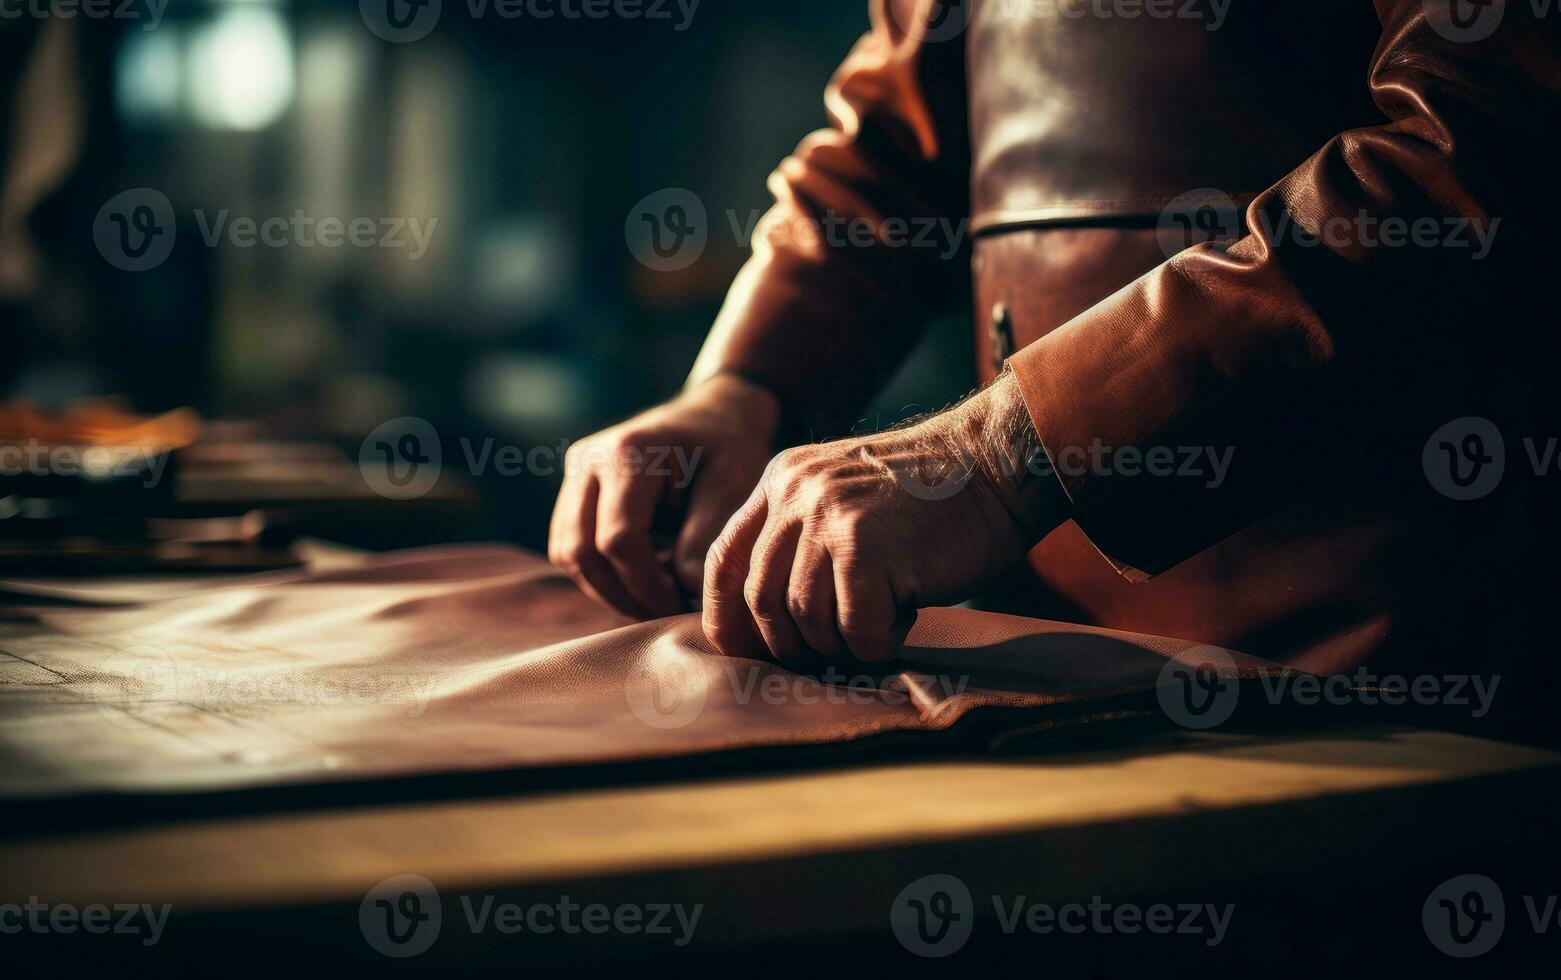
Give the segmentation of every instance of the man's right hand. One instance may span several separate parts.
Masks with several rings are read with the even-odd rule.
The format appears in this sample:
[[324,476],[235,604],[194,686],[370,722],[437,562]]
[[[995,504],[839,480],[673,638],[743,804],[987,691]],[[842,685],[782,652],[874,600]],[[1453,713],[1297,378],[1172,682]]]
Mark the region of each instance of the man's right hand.
[[[781,414],[775,396],[755,384],[722,374],[691,387],[671,401],[575,444],[567,455],[564,482],[551,519],[548,558],[595,598],[634,618],[655,618],[689,611],[684,596],[701,594],[706,551],[761,478],[771,457]],[[664,522],[678,528],[670,569],[658,553],[652,531]]]

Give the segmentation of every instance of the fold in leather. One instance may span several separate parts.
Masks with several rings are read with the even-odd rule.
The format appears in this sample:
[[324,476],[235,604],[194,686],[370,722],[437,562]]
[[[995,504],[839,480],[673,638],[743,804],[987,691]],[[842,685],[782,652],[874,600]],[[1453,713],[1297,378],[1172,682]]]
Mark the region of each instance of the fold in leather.
[[[726,659],[711,652],[693,615],[632,626],[595,604],[538,557],[495,546],[440,549],[380,557],[350,571],[269,575],[188,596],[127,604],[121,591],[107,605],[12,606],[0,638],[0,797],[41,799],[102,792],[185,793],[532,768],[593,767],[739,750],[838,745],[879,736],[944,733],[979,708],[1011,712],[1014,725],[1036,722],[1035,713],[1154,691],[1170,658],[1203,664],[1207,649],[1192,643],[956,609],[925,610],[901,663],[872,675],[842,664],[839,677],[797,675],[771,663]],[[1250,678],[1275,668],[1233,653],[1213,665]]]

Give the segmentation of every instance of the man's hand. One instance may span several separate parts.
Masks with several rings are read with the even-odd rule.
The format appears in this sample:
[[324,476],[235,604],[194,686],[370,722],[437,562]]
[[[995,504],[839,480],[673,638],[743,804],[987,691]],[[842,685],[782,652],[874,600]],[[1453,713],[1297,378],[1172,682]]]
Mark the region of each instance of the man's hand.
[[[592,596],[635,618],[668,617],[688,610],[682,594],[699,594],[707,548],[759,479],[771,454],[781,412],[775,398],[761,387],[731,376],[717,376],[690,388],[670,402],[575,444],[567,455],[565,480],[550,523],[549,558]],[[677,531],[670,570],[653,539],[653,531],[665,522]]]
[[1049,474],[1035,479],[1028,467],[1039,446],[1012,376],[1006,377],[955,409],[900,431],[787,451],[776,458],[758,486],[709,551],[705,569],[703,624],[707,636],[725,655],[745,657],[771,655],[787,663],[806,664],[811,654],[881,663],[894,657],[921,607],[958,602],[970,597],[1016,563],[1041,536],[1061,522],[1060,490]]

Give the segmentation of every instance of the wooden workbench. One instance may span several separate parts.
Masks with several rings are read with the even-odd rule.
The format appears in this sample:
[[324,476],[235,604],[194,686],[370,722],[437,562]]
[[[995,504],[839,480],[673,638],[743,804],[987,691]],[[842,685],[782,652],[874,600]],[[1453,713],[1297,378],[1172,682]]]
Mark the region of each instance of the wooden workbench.
[[[445,960],[492,965],[520,948],[603,965],[603,950],[621,944],[643,955],[718,956],[741,949],[798,950],[803,939],[927,966],[897,947],[888,929],[888,910],[903,887],[926,874],[955,874],[978,896],[1014,895],[1047,902],[1163,896],[1247,902],[1232,926],[1232,948],[1246,949],[1294,911],[1260,907],[1272,894],[1320,889],[1339,897],[1391,878],[1411,897],[1466,868],[1471,856],[1504,866],[1547,867],[1550,814],[1533,806],[1561,780],[1561,755],[1458,734],[1376,726],[1145,736],[1130,744],[1062,755],[896,764],[508,797],[188,820],[110,830],[51,833],[46,826],[0,843],[0,901],[171,903],[167,940],[152,951],[119,949],[131,958],[178,950],[179,960],[253,938],[248,925],[268,920],[361,968],[405,966],[368,950],[356,921],[365,894],[384,878],[420,874],[438,887],[445,927],[421,966]],[[493,935],[465,935],[459,896],[498,895],[502,901],[700,902],[704,907],[692,952],[659,950],[645,938],[550,944]],[[277,949],[260,943],[243,961],[262,963]],[[1394,924],[1418,923],[1419,906],[1395,912]]]

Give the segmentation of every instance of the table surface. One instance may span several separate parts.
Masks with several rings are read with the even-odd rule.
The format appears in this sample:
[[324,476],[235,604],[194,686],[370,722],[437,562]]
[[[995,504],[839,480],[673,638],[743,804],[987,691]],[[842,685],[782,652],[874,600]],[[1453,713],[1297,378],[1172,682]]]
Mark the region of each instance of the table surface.
[[[1471,843],[1505,845],[1540,866],[1561,868],[1548,810],[1534,800],[1561,796],[1561,753],[1400,724],[1311,720],[1246,731],[1145,733],[1103,748],[1053,744],[1045,754],[898,762],[672,780],[617,787],[182,818],[94,829],[8,827],[0,843],[0,902],[168,904],[190,920],[178,935],[202,938],[228,966],[256,960],[255,913],[286,922],[294,938],[344,950],[365,948],[355,926],[363,896],[388,878],[415,873],[436,884],[442,897],[487,893],[515,901],[699,902],[702,937],[754,948],[806,949],[797,940],[883,933],[886,912],[906,885],[928,874],[954,874],[979,895],[1019,895],[1056,904],[1112,895],[1223,899],[1234,889],[1311,883],[1323,908],[1373,877],[1396,874],[1417,889],[1465,872]],[[185,587],[175,581],[0,583],[0,589],[66,600],[82,592],[140,601]],[[317,548],[309,563],[351,566],[356,552]],[[1276,906],[1281,926],[1293,904],[1287,893]]]
[[[1427,806],[1482,809],[1493,820],[1508,806],[1500,787],[1561,776],[1561,755],[1453,733],[1397,727],[1374,726],[1240,733],[1161,735],[1135,746],[1039,757],[897,764],[481,799],[204,819],[107,830],[39,834],[0,842],[0,901],[39,895],[49,902],[138,901],[214,910],[358,901],[373,884],[393,875],[419,873],[445,889],[594,887],[608,894],[645,875],[671,872],[693,889],[763,888],[772,900],[796,877],[797,920],[807,920],[805,859],[837,869],[854,855],[890,877],[919,871],[921,859],[956,868],[987,845],[999,846],[1002,866],[964,869],[990,878],[1043,861],[1049,888],[1158,886],[1199,866],[1200,854],[1226,864],[1243,852],[1254,873],[1310,862],[1345,838],[1359,846],[1375,832],[1413,847],[1433,847],[1438,822],[1418,819]],[[1289,827],[1298,838],[1280,849],[1270,846]]]

